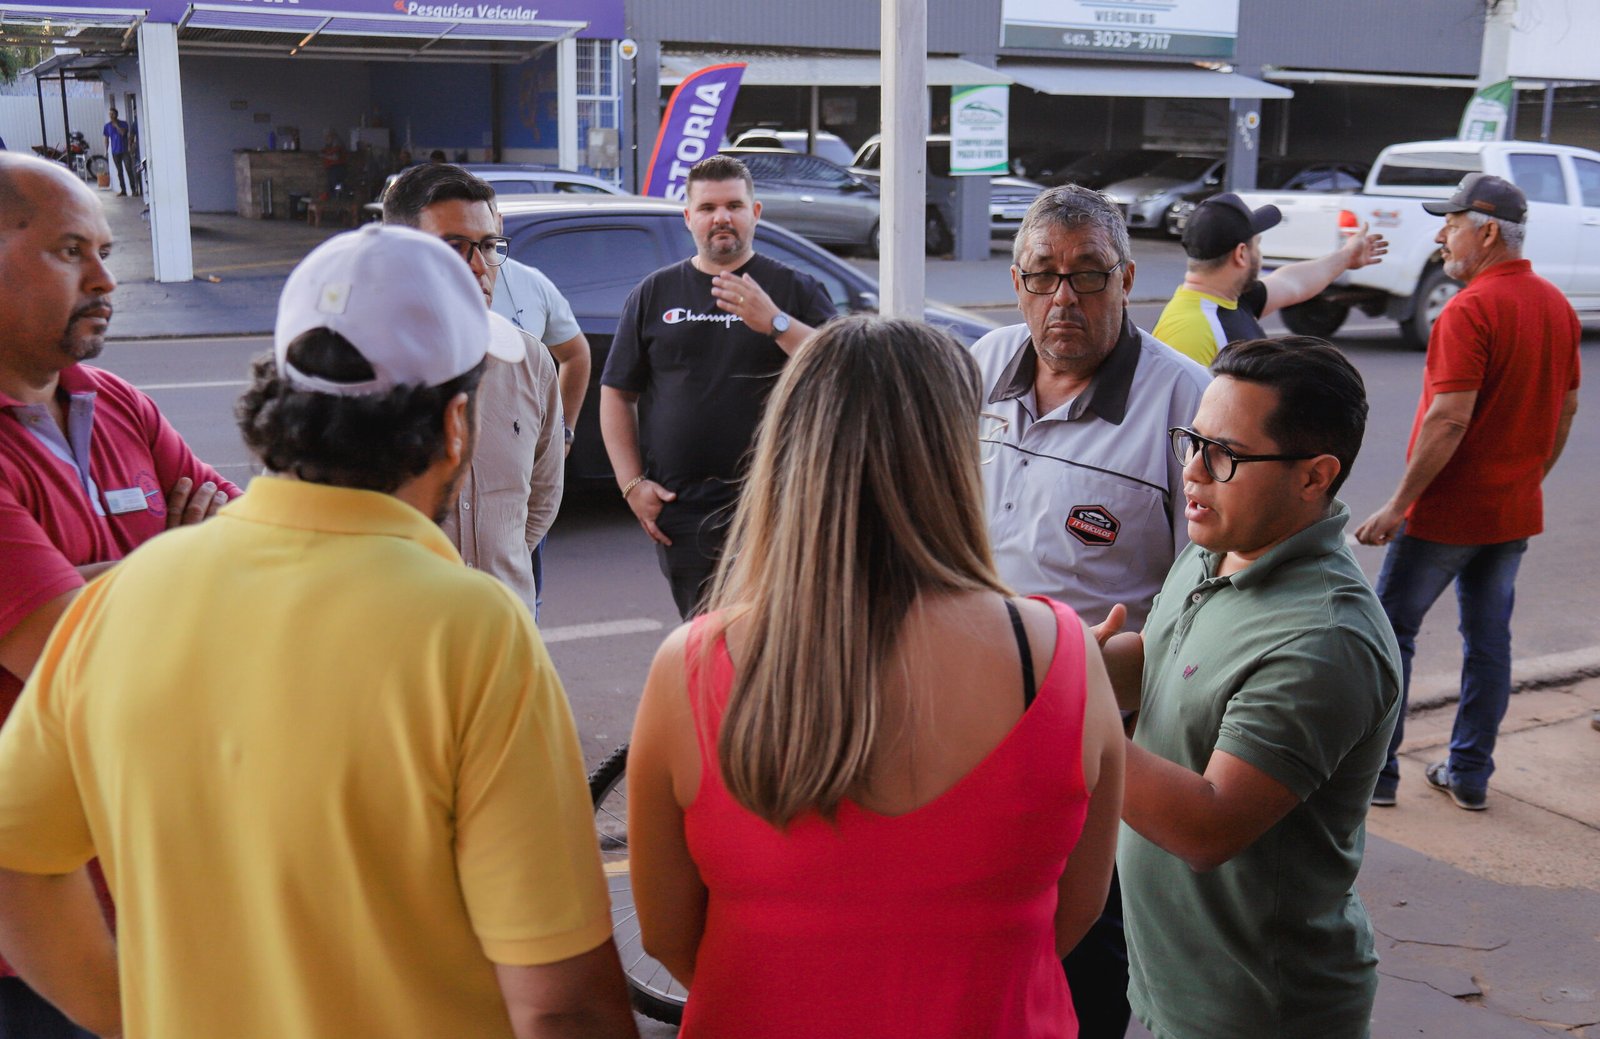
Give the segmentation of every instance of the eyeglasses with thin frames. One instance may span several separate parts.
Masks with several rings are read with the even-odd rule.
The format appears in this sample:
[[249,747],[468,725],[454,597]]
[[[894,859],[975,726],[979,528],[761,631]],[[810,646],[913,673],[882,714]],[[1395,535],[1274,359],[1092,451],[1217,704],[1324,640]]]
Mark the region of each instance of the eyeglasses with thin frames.
[[1230,481],[1235,474],[1238,464],[1249,462],[1280,461],[1299,461],[1319,457],[1317,453],[1244,455],[1238,454],[1225,444],[1203,436],[1186,427],[1171,427],[1169,433],[1172,451],[1180,465],[1188,466],[1196,454],[1200,455],[1205,470],[1214,482],[1223,483]]
[[1077,295],[1093,295],[1105,290],[1112,275],[1128,261],[1124,260],[1114,265],[1111,269],[1103,271],[1084,270],[1065,273],[1053,271],[1024,272],[1019,269],[1019,277],[1024,289],[1031,294],[1048,296],[1057,293],[1061,284],[1064,280]]
[[1009,420],[994,413],[984,412],[980,414],[979,431],[980,453],[980,464],[988,465],[997,455],[1000,447],[1004,442],[1003,437],[1009,426]]
[[460,236],[445,236],[441,239],[470,264],[474,250],[478,252],[486,265],[496,267],[502,265],[509,256],[509,239],[502,236],[492,235],[476,241]]

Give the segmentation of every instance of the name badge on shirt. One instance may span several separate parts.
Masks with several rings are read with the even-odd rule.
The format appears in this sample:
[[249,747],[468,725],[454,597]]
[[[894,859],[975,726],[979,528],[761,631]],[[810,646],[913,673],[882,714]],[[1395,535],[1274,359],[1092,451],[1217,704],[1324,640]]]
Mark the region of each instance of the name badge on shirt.
[[138,487],[106,491],[105,496],[107,507],[112,515],[118,515],[148,510],[149,505],[144,491]]

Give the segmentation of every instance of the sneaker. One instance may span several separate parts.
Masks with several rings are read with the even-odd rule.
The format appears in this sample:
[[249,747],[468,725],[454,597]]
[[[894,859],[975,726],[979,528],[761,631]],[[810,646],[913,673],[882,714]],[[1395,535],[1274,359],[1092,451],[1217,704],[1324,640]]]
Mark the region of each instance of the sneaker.
[[1450,796],[1458,807],[1471,811],[1481,811],[1486,809],[1486,791],[1469,791],[1454,781],[1450,774],[1447,762],[1439,762],[1429,766],[1425,771],[1425,778],[1430,787]]
[[1398,781],[1384,776],[1380,775],[1370,799],[1370,805],[1378,807],[1392,807],[1396,805]]

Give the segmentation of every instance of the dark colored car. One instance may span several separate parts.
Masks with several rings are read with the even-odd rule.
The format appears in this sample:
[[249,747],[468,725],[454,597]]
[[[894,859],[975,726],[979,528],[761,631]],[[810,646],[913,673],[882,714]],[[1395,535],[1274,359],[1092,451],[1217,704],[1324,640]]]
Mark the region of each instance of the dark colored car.
[[878,255],[880,203],[877,186],[824,158],[777,148],[729,147],[722,153],[739,158],[750,170],[765,217],[819,244],[852,247],[870,256]]
[[[954,211],[956,179],[949,175],[951,139],[949,134],[930,134],[927,139],[927,202],[926,252],[936,255],[948,252],[954,244],[952,228],[957,224]],[[991,236],[1008,238],[1016,232],[1028,207],[1045,187],[1041,184],[1019,177],[1004,175],[990,178],[990,198]],[[876,182],[881,179],[881,136],[875,134],[858,150],[850,172]]]
[[[505,200],[500,207],[513,258],[542,270],[564,294],[592,348],[591,381],[567,465],[569,481],[609,479],[611,474],[598,423],[599,381],[626,297],[648,273],[693,255],[696,247],[684,222],[682,206],[656,198],[548,196]],[[756,227],[756,251],[820,279],[840,313],[874,311],[878,305],[878,283],[845,261],[777,225],[764,220]],[[947,329],[969,345],[995,325],[961,309],[929,303],[924,319]]]
[[1099,190],[1112,183],[1142,174],[1158,164],[1178,154],[1172,151],[1158,150],[1106,150],[1093,152],[1075,159],[1055,170],[1048,176],[1043,175],[1033,178],[1052,186],[1073,183]]
[[[1303,191],[1329,193],[1355,193],[1363,188],[1370,168],[1369,164],[1358,162],[1287,159],[1275,159],[1261,162],[1257,171],[1257,191]],[[1184,195],[1168,212],[1165,225],[1167,232],[1175,237],[1181,237],[1189,216],[1197,205],[1219,191],[1220,185],[1210,185]]]

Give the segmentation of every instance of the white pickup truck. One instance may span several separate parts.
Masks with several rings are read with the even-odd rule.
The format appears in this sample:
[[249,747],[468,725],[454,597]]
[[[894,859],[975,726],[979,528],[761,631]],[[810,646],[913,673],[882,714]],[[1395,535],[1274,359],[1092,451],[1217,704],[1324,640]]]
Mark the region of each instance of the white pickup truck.
[[1263,266],[1267,269],[1328,254],[1364,222],[1389,240],[1389,253],[1382,263],[1346,273],[1319,296],[1281,312],[1285,325],[1298,334],[1329,336],[1341,326],[1352,307],[1399,321],[1404,335],[1416,348],[1425,348],[1435,318],[1461,285],[1445,275],[1434,242],[1443,220],[1422,210],[1422,201],[1448,198],[1467,173],[1481,171],[1501,176],[1518,185],[1528,196],[1528,229],[1523,253],[1537,272],[1561,288],[1582,316],[1600,315],[1600,154],[1576,147],[1516,141],[1478,142],[1448,140],[1391,145],[1381,153],[1371,170],[1363,192],[1351,196],[1307,192],[1241,193],[1248,206],[1277,205],[1284,215],[1280,224],[1262,235]]

